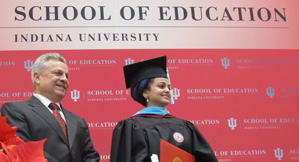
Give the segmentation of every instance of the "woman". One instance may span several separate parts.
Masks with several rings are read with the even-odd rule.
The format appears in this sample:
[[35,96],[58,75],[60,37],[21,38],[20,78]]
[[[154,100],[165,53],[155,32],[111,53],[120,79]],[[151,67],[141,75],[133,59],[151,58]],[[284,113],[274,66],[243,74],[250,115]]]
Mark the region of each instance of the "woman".
[[145,107],[130,118],[120,121],[113,132],[112,144],[110,162],[150,162],[152,154],[156,154],[160,159],[160,138],[183,150],[193,155],[196,162],[218,162],[210,146],[196,127],[190,122],[173,116],[169,114],[165,107],[170,103],[171,96],[170,89],[170,84],[166,72],[166,56],[157,58],[144,61],[129,65],[124,66],[125,79],[127,88],[131,88],[131,95],[133,99],[141,104]]

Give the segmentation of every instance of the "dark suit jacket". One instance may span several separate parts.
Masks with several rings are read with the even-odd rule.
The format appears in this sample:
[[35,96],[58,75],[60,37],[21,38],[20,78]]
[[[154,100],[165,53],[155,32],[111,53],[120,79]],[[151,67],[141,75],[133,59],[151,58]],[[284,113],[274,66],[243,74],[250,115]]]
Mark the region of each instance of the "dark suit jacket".
[[33,96],[27,101],[17,102],[11,102],[3,104],[1,111],[2,115],[7,117],[7,121],[9,125],[18,127],[16,134],[25,141],[38,141],[43,139],[47,139],[44,145],[44,150],[45,156],[49,162],[97,162],[100,160],[98,152],[93,148],[93,144],[91,140],[88,128],[86,121],[82,118],[74,114],[63,108],[62,109],[65,116],[67,128],[68,136],[68,140],[65,136],[62,129],[59,124],[57,120],[49,110],[44,106],[40,100]]

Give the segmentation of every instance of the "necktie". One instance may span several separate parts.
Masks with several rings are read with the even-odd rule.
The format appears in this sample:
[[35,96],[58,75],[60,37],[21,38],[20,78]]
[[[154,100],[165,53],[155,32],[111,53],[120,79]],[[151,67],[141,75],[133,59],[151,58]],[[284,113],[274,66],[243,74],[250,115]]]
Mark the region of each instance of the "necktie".
[[60,112],[60,109],[58,105],[54,103],[52,103],[49,105],[49,109],[50,108],[53,110],[53,114],[58,121],[66,137],[67,137],[66,125],[65,122],[61,116],[59,110]]

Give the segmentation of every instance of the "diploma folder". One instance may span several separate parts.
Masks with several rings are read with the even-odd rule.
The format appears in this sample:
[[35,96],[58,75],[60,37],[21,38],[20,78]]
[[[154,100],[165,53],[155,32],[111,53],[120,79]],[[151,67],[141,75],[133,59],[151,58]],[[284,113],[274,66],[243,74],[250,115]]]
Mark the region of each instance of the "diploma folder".
[[177,147],[162,139],[160,141],[160,162],[195,162],[195,157],[191,154]]

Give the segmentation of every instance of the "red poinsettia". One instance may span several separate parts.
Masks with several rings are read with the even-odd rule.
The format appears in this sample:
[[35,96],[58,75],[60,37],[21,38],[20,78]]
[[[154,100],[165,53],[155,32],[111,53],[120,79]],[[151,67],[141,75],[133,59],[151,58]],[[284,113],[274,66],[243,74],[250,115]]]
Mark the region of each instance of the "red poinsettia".
[[17,127],[11,127],[7,124],[6,117],[2,117],[0,113],[0,162],[43,162],[47,161],[44,156],[44,152],[43,151],[44,146],[43,146],[46,139],[40,141],[34,142],[33,141],[25,142],[16,135],[15,132],[17,131]]

